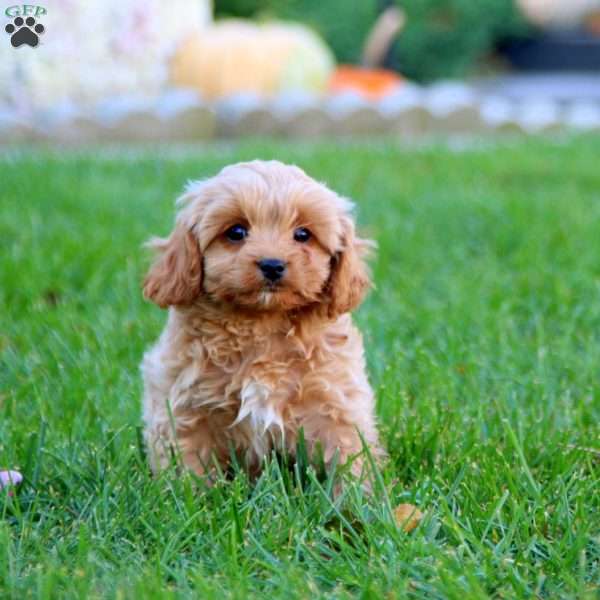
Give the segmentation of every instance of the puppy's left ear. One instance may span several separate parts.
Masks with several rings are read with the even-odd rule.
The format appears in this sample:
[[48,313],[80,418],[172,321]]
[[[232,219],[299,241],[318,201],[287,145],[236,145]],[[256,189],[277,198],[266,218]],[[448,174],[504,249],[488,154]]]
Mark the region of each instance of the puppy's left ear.
[[329,298],[328,311],[328,317],[333,318],[356,308],[362,301],[371,285],[368,269],[365,259],[370,250],[375,247],[375,242],[361,239],[356,236],[354,224],[350,217],[342,217],[342,247],[332,260],[332,270],[327,289]]
[[168,239],[153,239],[147,244],[160,252],[145,278],[143,289],[144,296],[162,308],[175,305],[189,305],[201,294],[202,270],[202,261],[198,241],[192,232],[182,223],[178,223]]

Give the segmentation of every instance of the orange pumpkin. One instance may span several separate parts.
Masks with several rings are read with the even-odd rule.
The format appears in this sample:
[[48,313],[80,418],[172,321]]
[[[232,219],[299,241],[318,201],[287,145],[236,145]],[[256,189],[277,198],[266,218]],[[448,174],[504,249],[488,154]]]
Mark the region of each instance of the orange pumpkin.
[[374,100],[379,99],[392,91],[403,83],[403,78],[393,71],[382,69],[371,69],[351,66],[349,65],[340,65],[333,73],[330,79],[329,86],[330,91],[336,93],[352,91],[360,93],[369,99]]

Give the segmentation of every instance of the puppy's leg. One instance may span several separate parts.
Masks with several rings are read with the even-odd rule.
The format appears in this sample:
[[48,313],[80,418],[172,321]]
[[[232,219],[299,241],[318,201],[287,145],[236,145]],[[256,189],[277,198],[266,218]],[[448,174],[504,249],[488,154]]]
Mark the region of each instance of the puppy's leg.
[[224,423],[219,419],[218,415],[206,415],[196,419],[190,424],[177,430],[177,444],[184,466],[199,476],[207,475],[210,482],[210,476],[215,474],[216,464],[225,469],[229,461],[228,448],[224,442],[222,433],[225,429]]
[[328,467],[337,458],[338,464],[343,465],[352,460],[351,472],[356,478],[360,478],[365,489],[370,492],[371,484],[371,476],[369,472],[370,462],[364,454],[365,445],[376,463],[385,455],[379,443],[373,416],[368,412],[360,412],[350,409],[346,410],[346,402],[342,405],[336,402],[328,403],[325,399],[317,406],[307,406],[303,414],[298,415],[297,424],[303,428],[308,449],[312,451],[319,445],[321,446],[325,463]]
[[[195,474],[201,477],[206,476],[208,484],[217,473],[217,465],[225,469],[229,461],[228,449],[223,440],[219,440],[218,433],[223,431],[223,425],[218,418],[205,415],[200,416],[192,413],[190,414],[173,416],[172,422],[167,425],[169,433],[165,433],[165,427],[160,428],[163,433],[154,445],[154,458],[150,463],[156,466],[155,471],[168,465],[173,458]],[[176,428],[173,433],[173,424]]]
[[193,408],[190,398],[180,391],[175,402],[171,400],[180,368],[176,370],[167,368],[169,364],[169,354],[165,352],[165,347],[159,343],[145,355],[141,367],[144,385],[143,408],[145,427],[144,433],[151,467],[154,473],[169,466],[174,458],[196,474],[202,476],[214,467],[214,457],[224,464],[228,458],[228,450],[222,434],[229,422],[214,412],[203,412]]

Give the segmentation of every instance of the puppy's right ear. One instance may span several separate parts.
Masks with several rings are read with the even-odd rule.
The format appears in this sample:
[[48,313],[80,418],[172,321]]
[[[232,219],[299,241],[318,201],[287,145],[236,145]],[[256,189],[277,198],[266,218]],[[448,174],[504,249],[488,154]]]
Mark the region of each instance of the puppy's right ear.
[[202,282],[202,260],[197,239],[191,231],[179,222],[168,239],[155,238],[149,241],[147,245],[158,251],[159,254],[150,269],[145,279],[143,287],[144,296],[162,308],[177,305],[189,305],[200,295]]

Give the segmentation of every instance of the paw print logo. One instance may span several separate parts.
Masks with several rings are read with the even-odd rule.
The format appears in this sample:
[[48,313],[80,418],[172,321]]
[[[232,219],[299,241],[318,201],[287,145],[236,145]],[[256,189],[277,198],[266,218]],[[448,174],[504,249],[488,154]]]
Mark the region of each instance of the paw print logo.
[[7,34],[11,35],[10,39],[12,46],[16,48],[25,44],[35,48],[39,43],[39,35],[43,34],[45,30],[44,26],[40,23],[36,24],[36,20],[32,17],[28,17],[25,21],[22,17],[18,16],[13,21],[13,22],[6,25],[5,30]]

